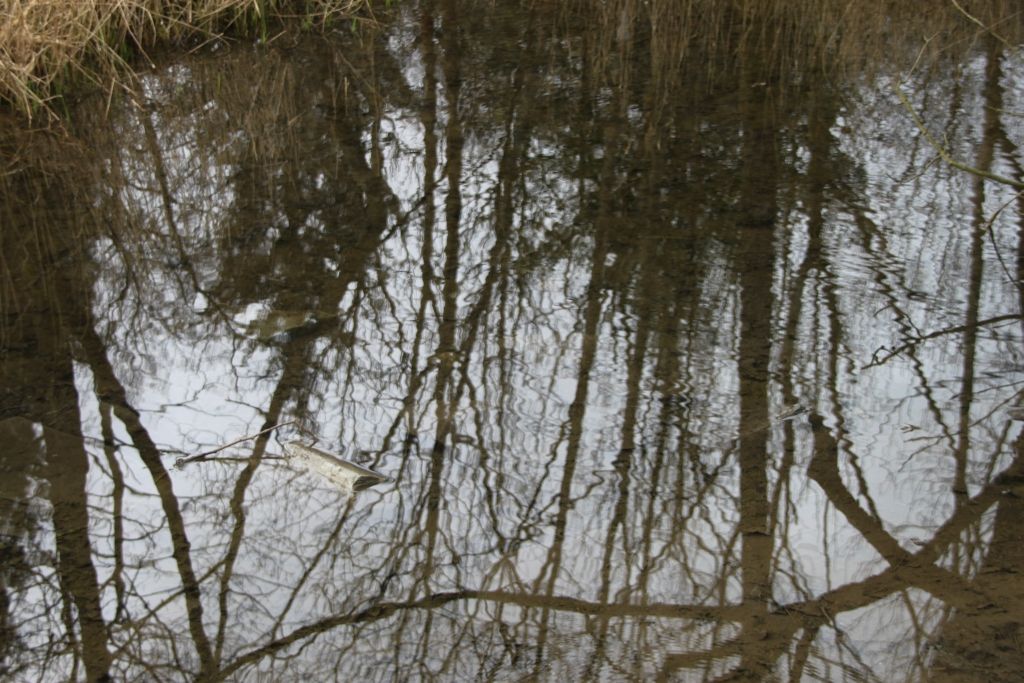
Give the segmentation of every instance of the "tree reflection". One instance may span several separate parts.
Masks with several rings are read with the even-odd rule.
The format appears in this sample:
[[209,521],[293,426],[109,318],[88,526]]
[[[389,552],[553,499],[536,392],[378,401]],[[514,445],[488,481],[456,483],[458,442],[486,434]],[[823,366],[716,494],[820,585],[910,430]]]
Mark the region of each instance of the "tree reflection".
[[[586,30],[573,3],[483,10],[474,2],[425,1],[399,9],[380,27],[300,42],[195,55],[145,78],[135,98],[106,116],[82,106],[94,152],[49,168],[52,149],[22,151],[3,178],[8,226],[3,232],[2,431],[14,445],[3,463],[14,472],[3,502],[3,672],[30,677],[176,679],[309,678],[833,679],[847,672],[883,680],[978,673],[1008,681],[1020,667],[1013,641],[1019,609],[1012,575],[1021,436],[1004,409],[1020,402],[1020,263],[1011,275],[1006,254],[1021,254],[1020,202],[1008,189],[921,162],[919,149],[878,143],[878,128],[914,131],[857,79],[817,82],[815,43],[793,15],[706,15],[708,32],[675,43],[669,30],[690,21],[667,3],[606,2]],[[941,62],[914,83],[930,102],[957,88],[956,105],[930,116],[983,169],[1020,176],[1005,73],[1021,65],[993,38],[959,82]],[[279,458],[281,440],[313,440],[385,472],[393,481],[350,496]],[[294,420],[224,457],[172,469],[167,460]]]
[[[32,670],[77,679],[82,672],[88,680],[109,680],[112,660],[101,602],[101,591],[91,543],[86,481],[90,467],[84,444],[69,330],[81,325],[91,303],[73,298],[82,292],[87,260],[82,247],[91,235],[89,222],[63,208],[85,200],[72,185],[56,182],[31,170],[8,177],[5,195],[13,200],[7,204],[2,249],[5,257],[3,338],[5,343],[0,382],[4,387],[1,417],[9,447],[5,463],[22,489],[12,487],[5,517],[5,552],[14,562],[5,562],[5,607],[11,609],[10,584],[29,592],[39,584],[48,593],[49,615],[31,600],[13,615],[5,610],[5,629],[13,642],[30,647],[46,626],[34,624],[40,617],[58,620],[50,626],[51,649],[32,665],[20,662],[19,653],[5,652],[4,669],[12,673]],[[18,507],[37,481],[50,503],[49,518],[54,555],[44,563],[50,567],[28,568],[25,555],[41,553],[34,514],[19,513]],[[35,576],[9,576],[19,570]],[[68,662],[54,665],[59,653]],[[32,206],[44,207],[42,216]],[[59,293],[72,292],[70,300]]]

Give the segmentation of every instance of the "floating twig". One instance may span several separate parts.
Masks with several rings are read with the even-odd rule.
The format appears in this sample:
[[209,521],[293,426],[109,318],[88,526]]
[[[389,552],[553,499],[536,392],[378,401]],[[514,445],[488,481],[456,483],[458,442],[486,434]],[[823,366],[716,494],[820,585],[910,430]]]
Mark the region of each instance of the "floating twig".
[[175,467],[180,468],[185,465],[194,462],[205,460],[210,456],[240,443],[257,438],[262,435],[288,425],[294,424],[298,421],[294,419],[264,429],[257,433],[240,438],[234,441],[211,450],[186,458],[178,458],[175,463]]

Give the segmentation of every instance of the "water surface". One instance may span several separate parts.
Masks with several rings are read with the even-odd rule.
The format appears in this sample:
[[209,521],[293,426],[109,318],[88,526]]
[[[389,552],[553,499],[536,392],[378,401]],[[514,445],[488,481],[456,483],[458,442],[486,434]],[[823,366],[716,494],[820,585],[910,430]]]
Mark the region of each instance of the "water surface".
[[[380,25],[252,46],[219,44],[158,62],[133,94],[82,102],[70,138],[14,132],[5,140],[0,265],[0,533],[0,675],[11,680],[877,680],[1012,680],[1024,666],[1024,489],[1021,201],[1014,188],[935,163],[935,154],[894,95],[892,73],[832,78],[764,60],[667,74],[657,40],[640,30],[610,41],[541,3],[529,10],[410,2]],[[1020,180],[1024,61],[993,43],[907,80],[902,88],[963,162]],[[389,481],[353,492],[281,457],[296,439],[382,472]],[[174,462],[265,430],[263,435],[177,468]]]

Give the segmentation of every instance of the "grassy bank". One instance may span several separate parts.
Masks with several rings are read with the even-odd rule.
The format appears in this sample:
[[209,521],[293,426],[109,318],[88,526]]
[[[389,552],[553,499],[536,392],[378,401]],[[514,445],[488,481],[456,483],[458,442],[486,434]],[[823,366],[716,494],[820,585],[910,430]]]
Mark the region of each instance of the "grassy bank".
[[297,19],[311,26],[347,17],[367,7],[369,0],[0,0],[0,102],[29,117],[51,111],[53,101],[68,84],[83,81],[113,84],[132,58],[160,43],[199,39],[224,33],[265,34],[273,22],[285,19]]

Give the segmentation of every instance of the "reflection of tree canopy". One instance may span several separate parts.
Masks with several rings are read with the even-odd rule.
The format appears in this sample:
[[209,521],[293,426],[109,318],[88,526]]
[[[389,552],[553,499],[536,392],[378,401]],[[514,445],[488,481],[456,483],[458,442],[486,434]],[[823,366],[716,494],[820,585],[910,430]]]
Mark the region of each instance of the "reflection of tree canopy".
[[[4,176],[5,197],[36,187],[51,213],[12,200],[4,236],[3,417],[34,450],[18,477],[50,483],[33,500],[51,502],[31,526],[4,504],[3,627],[10,635],[1,670],[54,677],[267,678],[736,678],[939,677],[969,668],[1010,681],[1020,591],[1013,578],[1021,440],[1004,407],[1019,401],[1020,357],[1020,208],[1006,189],[929,164],[911,123],[872,98],[887,75],[857,80],[853,47],[808,29],[800,7],[767,3],[537,3],[514,11],[452,1],[403,6],[378,31],[190,57],[144,79],[136,102],[93,122],[98,170],[20,168]],[[980,49],[915,75],[916,103],[970,164],[1021,178],[1013,117],[1021,99],[1004,75],[1022,67],[990,34]],[[349,497],[275,459],[277,437],[264,436],[227,459],[169,469],[166,459],[297,418],[299,429],[386,472],[395,481]],[[946,18],[890,16],[882,36],[938,29]],[[852,14],[842,38],[868,20]],[[278,325],[258,334],[252,317]]]

